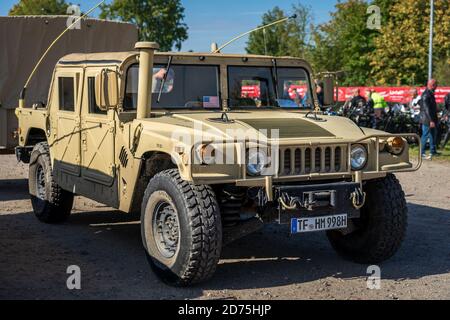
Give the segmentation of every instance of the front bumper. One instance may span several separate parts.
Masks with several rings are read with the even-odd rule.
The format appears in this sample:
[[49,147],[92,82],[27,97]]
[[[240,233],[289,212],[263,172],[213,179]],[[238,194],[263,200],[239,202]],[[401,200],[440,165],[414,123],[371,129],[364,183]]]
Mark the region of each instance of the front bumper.
[[288,223],[292,218],[299,217],[312,217],[342,214],[347,214],[350,219],[360,217],[360,209],[364,204],[365,200],[365,196],[359,183],[347,182],[334,183],[309,185],[281,186],[276,186],[273,188],[274,202],[278,208],[279,218],[278,216],[279,223]]

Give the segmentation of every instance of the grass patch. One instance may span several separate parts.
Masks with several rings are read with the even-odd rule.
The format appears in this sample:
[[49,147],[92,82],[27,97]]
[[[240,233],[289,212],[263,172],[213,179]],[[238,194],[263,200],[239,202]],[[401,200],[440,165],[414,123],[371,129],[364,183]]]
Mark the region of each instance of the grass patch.
[[[442,154],[439,156],[434,157],[433,160],[450,162],[450,146],[448,143],[445,149],[439,149],[438,152]],[[417,157],[420,151],[418,147],[419,146],[411,146],[410,149],[410,153],[411,157]],[[429,150],[426,151],[429,153]]]

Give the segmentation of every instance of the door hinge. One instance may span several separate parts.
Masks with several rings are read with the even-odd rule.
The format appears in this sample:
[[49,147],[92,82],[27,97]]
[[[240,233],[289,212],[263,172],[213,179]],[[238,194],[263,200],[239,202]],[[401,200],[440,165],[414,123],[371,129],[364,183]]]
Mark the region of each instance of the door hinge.
[[110,176],[114,177],[115,175],[116,170],[116,166],[114,164],[110,164],[109,166],[109,170]]

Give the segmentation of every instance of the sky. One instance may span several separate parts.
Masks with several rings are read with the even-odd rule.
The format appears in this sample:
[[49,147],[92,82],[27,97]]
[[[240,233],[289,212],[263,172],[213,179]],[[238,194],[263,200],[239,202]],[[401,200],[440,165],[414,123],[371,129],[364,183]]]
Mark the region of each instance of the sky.
[[[182,51],[209,51],[212,42],[216,42],[220,45],[228,41],[238,35],[254,28],[261,23],[261,15],[276,6],[280,7],[289,13],[293,3],[301,2],[303,4],[311,7],[315,23],[325,22],[330,18],[329,13],[334,10],[334,6],[338,0],[226,0],[182,0],[182,3],[185,8],[185,22],[189,28],[189,39],[183,43]],[[224,52],[242,53],[245,52],[245,48],[248,36],[228,47]],[[100,0],[69,0],[68,3],[72,2],[79,5],[84,13],[94,6]],[[19,0],[0,0],[0,15],[7,15],[9,9]],[[98,11],[93,14],[94,16],[98,15]]]

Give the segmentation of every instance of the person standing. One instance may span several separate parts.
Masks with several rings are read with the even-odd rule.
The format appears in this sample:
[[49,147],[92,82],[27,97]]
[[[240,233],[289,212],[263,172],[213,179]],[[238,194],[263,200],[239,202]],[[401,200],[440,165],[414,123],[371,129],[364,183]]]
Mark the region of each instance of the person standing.
[[383,96],[372,89],[368,89],[367,91],[368,99],[368,103],[369,109],[373,108],[374,114],[374,119],[372,125],[374,129],[377,129],[382,120],[384,112],[387,106],[388,106]]
[[[437,88],[437,81],[433,79],[428,81],[427,88],[422,95],[422,101],[420,118],[420,122],[422,126],[422,137],[421,141],[422,145],[421,153],[423,158],[427,160],[432,160],[433,156],[438,155],[436,147],[436,137],[438,121],[437,109],[437,105],[435,97],[435,92]],[[426,148],[428,140],[430,145],[430,154],[428,157],[426,154]]]
[[316,83],[316,92],[319,104],[321,108],[324,106],[324,96],[323,83],[318,81]]
[[445,148],[447,144],[450,140],[450,92],[445,98],[444,105],[445,109],[444,110],[443,121],[445,121],[447,125],[447,132],[445,135],[444,140],[442,144],[442,149],[446,149]]
[[361,94],[361,90],[358,88],[356,88],[353,93],[353,97],[350,103],[351,103],[351,107],[355,108],[363,108],[366,106],[367,102],[367,101]]
[[411,90],[411,100],[409,104],[409,109],[412,113],[416,113],[414,112],[418,111],[420,112],[420,102],[422,98],[419,94],[417,89],[416,88]]

